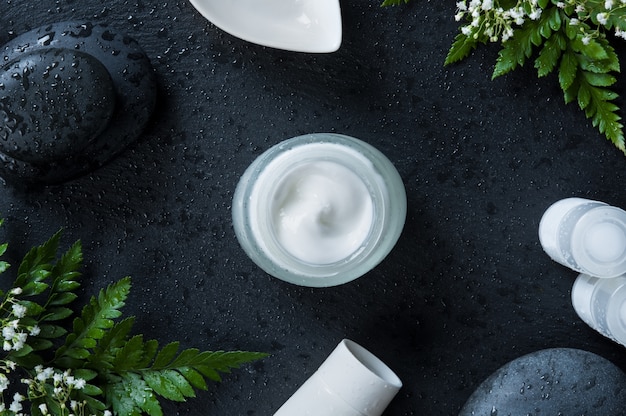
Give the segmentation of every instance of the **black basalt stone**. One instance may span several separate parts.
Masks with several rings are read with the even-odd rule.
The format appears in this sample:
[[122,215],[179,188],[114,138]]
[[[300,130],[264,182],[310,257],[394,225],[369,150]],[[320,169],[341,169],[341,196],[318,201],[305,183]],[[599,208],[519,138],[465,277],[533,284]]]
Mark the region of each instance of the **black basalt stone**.
[[115,95],[111,78],[105,67],[91,55],[82,52],[63,49],[52,48],[47,50],[33,51],[4,66],[0,74],[0,84],[4,85],[0,101],[0,119],[4,120],[0,134],[0,151],[13,158],[29,163],[42,164],[63,159],[81,152],[101,134],[111,119],[115,106]]
[[540,351],[523,356],[503,366],[482,383],[470,397],[460,412],[459,416],[530,416],[553,415],[580,415],[593,416],[622,415],[626,410],[626,375],[616,366],[609,361],[595,354],[577,349],[555,348]]
[[0,49],[0,60],[3,64],[0,76],[0,176],[12,184],[57,183],[70,179],[102,166],[136,140],[148,123],[156,102],[156,78],[149,60],[136,41],[125,35],[120,35],[105,24],[62,22],[35,29],[19,36]]

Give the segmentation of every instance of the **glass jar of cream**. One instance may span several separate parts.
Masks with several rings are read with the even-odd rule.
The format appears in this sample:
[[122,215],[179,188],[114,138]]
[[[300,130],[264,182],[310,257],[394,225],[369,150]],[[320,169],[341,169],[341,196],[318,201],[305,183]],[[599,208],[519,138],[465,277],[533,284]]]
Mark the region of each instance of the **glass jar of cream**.
[[243,174],[234,193],[232,212],[234,230],[241,246],[251,259],[267,273],[288,282],[304,286],[323,287],[339,285],[360,277],[381,262],[391,250],[400,236],[406,218],[406,194],[401,178],[392,163],[379,151],[365,142],[348,136],[328,133],[319,133],[295,137],[277,144],[258,157]]

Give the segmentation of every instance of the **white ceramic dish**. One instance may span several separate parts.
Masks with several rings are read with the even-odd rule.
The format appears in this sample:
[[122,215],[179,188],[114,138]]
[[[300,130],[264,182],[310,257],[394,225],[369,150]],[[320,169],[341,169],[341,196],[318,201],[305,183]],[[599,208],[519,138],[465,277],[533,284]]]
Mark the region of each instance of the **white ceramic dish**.
[[221,29],[241,39],[254,43],[279,49],[294,51],[314,53],[323,53],[334,52],[339,48],[342,38],[342,26],[339,0],[190,0],[191,4],[207,19]]

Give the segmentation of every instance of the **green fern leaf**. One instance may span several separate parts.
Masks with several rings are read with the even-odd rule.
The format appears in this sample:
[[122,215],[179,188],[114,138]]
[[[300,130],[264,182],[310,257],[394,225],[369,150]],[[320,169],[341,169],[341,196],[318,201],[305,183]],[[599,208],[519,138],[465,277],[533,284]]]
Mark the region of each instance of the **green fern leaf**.
[[[559,68],[558,74],[559,82],[560,86],[563,91],[567,91],[573,84],[576,78],[578,71],[578,60],[575,53],[569,48],[563,53]],[[566,102],[570,102],[571,100],[566,99]]]
[[41,315],[41,322],[47,322],[58,321],[69,317],[74,313],[71,309],[64,307],[53,307],[48,309],[45,314]]
[[197,359],[201,364],[193,366],[196,369],[208,378],[215,381],[221,381],[221,377],[218,373],[230,373],[231,370],[239,367],[243,364],[263,358],[268,355],[264,353],[240,351],[217,351],[213,352],[205,352],[198,355]]
[[460,61],[468,56],[471,52],[478,45],[478,41],[459,32],[456,37],[444,61],[444,65],[448,65]]
[[586,80],[591,86],[602,87],[607,87],[612,85],[616,82],[616,78],[613,75],[605,73],[598,73],[583,71],[583,74]]
[[89,366],[93,368],[104,369],[109,370],[113,368],[113,363],[118,352],[125,344],[127,340],[127,337],[134,323],[134,317],[129,317],[118,322],[99,340],[92,354],[89,358]]
[[88,358],[91,353],[91,349],[95,348],[98,340],[103,338],[106,330],[110,329],[115,325],[113,320],[121,316],[120,310],[123,306],[130,290],[130,278],[127,277],[117,282],[110,285],[105,290],[101,290],[97,298],[92,297],[89,303],[83,308],[81,316],[75,319],[73,325],[73,330],[66,338],[65,344],[58,349],[56,355],[57,359],[61,359],[64,356],[75,359],[82,360]]
[[[492,76],[493,79],[508,73],[520,66],[524,65],[528,58],[532,56],[534,47],[538,47],[542,45],[545,39],[551,39],[553,32],[561,29],[561,20],[560,13],[555,9],[550,9],[541,15],[540,19],[527,21],[522,27],[515,30],[512,37],[501,45],[503,46],[498,55]],[[560,39],[555,39],[556,45],[560,45]],[[550,57],[544,56],[544,60]]]
[[545,76],[553,71],[557,66],[564,50],[566,49],[566,44],[562,35],[558,32],[556,32],[546,40],[535,62],[535,67],[538,71],[538,76],[541,77]]
[[118,373],[122,373],[131,370],[139,368],[140,363],[144,362],[144,344],[142,335],[136,335],[128,340],[123,347],[116,351],[115,357],[112,363],[113,365],[113,369]]
[[39,337],[42,338],[51,339],[58,338],[66,334],[67,330],[62,327],[57,325],[47,324],[43,324],[40,326],[40,330]]
[[596,61],[600,61],[608,59],[608,55],[602,44],[594,39],[589,39],[586,44],[582,41],[583,37],[581,34],[578,34],[574,41],[570,43],[575,51],[583,54],[592,60]]
[[49,271],[51,267],[50,263],[55,259],[59,244],[61,233],[60,231],[55,234],[43,244],[32,248],[24,257],[18,268],[18,275],[14,282],[14,286],[22,288],[22,296],[33,296],[41,294],[47,289],[48,285],[41,282],[49,276]]
[[[119,380],[111,381],[105,386],[105,395],[108,399],[110,403],[112,412],[117,415],[126,415],[130,416],[137,415],[141,415],[141,410],[134,402],[129,393],[135,389],[142,390],[142,387],[128,381],[123,377],[119,377]],[[127,377],[139,377],[134,374],[128,374]]]
[[382,4],[381,3],[381,7],[391,6],[403,4],[404,3],[405,4],[409,3],[410,0],[384,0]]
[[516,30],[512,38],[503,43],[503,46],[498,55],[492,76],[493,79],[508,73],[515,69],[519,66],[523,66],[527,58],[531,57],[533,43],[532,39],[535,32],[528,29],[530,26]]
[[188,380],[191,385],[197,389],[203,390],[207,390],[208,386],[203,375],[191,367],[182,367],[178,369],[184,377]]
[[177,371],[173,370],[163,370],[153,371],[143,371],[142,375],[149,387],[153,389],[155,393],[169,400],[181,402],[186,400],[186,398],[195,397],[195,393],[190,383],[186,380],[184,376]]
[[111,402],[112,408],[115,414],[129,416],[141,416],[144,412],[151,416],[162,416],[163,414],[160,405],[153,392],[153,391],[139,375],[134,373],[127,373],[107,385],[106,390],[106,396]]
[[80,241],[76,241],[61,257],[57,263],[52,268],[50,272],[52,277],[51,293],[47,303],[50,305],[65,305],[72,302],[77,297],[73,292],[81,285],[77,280],[80,275],[78,271],[82,264],[83,259],[82,252],[82,246]]
[[592,119],[592,124],[602,133],[618,148],[624,152],[625,148],[624,141],[623,126],[620,122],[621,118],[617,113],[619,109],[618,106],[611,102],[603,99],[604,95],[604,89],[589,85],[591,101],[589,106],[585,110],[587,117]]
[[161,369],[168,368],[168,364],[172,362],[175,357],[179,347],[179,342],[173,342],[168,344],[159,351],[151,367],[153,369]]
[[[581,83],[578,90],[577,99],[579,107],[583,110],[587,109],[591,101],[591,95],[590,86],[586,83]],[[592,115],[588,113],[588,118]]]

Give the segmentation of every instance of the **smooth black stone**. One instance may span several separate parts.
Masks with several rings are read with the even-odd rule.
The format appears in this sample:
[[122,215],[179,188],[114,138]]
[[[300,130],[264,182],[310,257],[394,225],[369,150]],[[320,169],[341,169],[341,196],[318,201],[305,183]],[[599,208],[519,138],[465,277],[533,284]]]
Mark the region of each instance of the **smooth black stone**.
[[626,375],[616,366],[609,361],[595,354],[581,350],[565,348],[554,348],[540,351],[523,356],[503,366],[481,384],[468,400],[458,416],[524,416],[557,415],[575,415],[598,416],[623,414],[626,404]]
[[0,97],[0,117],[3,121],[0,132],[0,150],[15,159],[27,162],[42,164],[73,156],[92,143],[104,130],[112,117],[115,106],[115,94],[111,78],[105,67],[91,55],[82,52],[65,49],[52,48],[48,50],[38,50],[22,55],[19,59],[4,66],[0,76],[0,85],[3,85]]
[[[52,143],[42,154],[30,150],[40,148],[36,142],[26,148],[27,139],[19,143],[8,143],[6,148],[0,148],[0,176],[6,181],[16,186],[23,185],[59,183],[79,176],[100,167],[117,155],[138,138],[148,123],[155,107],[157,90],[155,73],[150,61],[137,42],[126,35],[118,34],[105,24],[98,24],[74,22],[60,22],[35,29],[18,36],[6,44],[0,51],[0,60],[12,65],[8,69],[25,59],[52,50],[65,50],[64,54],[81,54],[83,60],[93,69],[97,60],[110,75],[110,81],[91,90],[93,99],[75,105],[86,105],[74,113],[74,117],[81,120],[83,129],[68,136],[69,128],[50,121],[48,126],[60,129],[47,135],[58,138],[51,142],[63,145],[53,149]],[[10,117],[0,118],[1,131],[14,130],[18,124]],[[98,101],[97,96],[107,90],[101,103],[90,112],[88,106]],[[47,92],[53,89],[54,79],[48,78],[49,84],[40,88]],[[82,149],[75,138],[84,139],[93,134]],[[58,109],[53,115],[63,112],[69,112],[72,104],[66,103],[67,109]],[[87,87],[85,80],[76,80],[76,87]],[[0,89],[0,101],[7,100],[7,94]],[[9,70],[2,78],[11,78],[15,71]],[[108,114],[112,99],[115,103],[112,114]],[[29,80],[27,84],[29,91],[35,87]],[[102,75],[102,71],[95,70],[93,77]],[[87,112],[91,120],[85,122]],[[67,91],[71,91],[72,86],[66,85]]]

